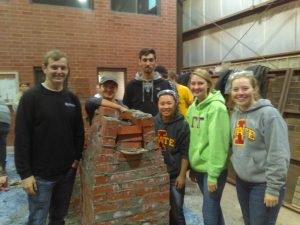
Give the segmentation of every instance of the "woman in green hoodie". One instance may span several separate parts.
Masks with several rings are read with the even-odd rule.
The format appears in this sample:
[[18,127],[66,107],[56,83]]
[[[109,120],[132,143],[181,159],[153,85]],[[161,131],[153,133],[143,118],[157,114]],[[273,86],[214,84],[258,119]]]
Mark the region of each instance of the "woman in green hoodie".
[[195,100],[188,110],[186,119],[190,127],[190,135],[189,160],[191,169],[190,174],[191,179],[197,183],[203,195],[203,203],[202,210],[204,221],[204,225],[225,225],[220,203],[222,194],[225,185],[227,174],[227,163],[230,138],[230,122],[228,113],[225,105],[225,101],[220,92],[212,90],[212,82],[210,76],[207,71],[201,69],[197,69],[191,74],[190,81],[190,88],[195,98]]

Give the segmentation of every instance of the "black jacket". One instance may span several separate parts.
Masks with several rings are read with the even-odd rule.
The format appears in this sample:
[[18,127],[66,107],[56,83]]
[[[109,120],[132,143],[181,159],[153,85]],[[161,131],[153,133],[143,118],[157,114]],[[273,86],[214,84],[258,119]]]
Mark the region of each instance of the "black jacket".
[[74,94],[65,89],[59,92],[49,91],[40,84],[25,92],[21,99],[16,116],[15,133],[15,162],[17,171],[22,179],[26,178],[32,175],[41,177],[45,179],[51,179],[64,174],[71,166],[74,160],[80,160],[82,155],[84,138],[84,133],[80,102]]
[[139,74],[137,73],[135,79],[130,81],[127,85],[125,91],[124,95],[123,102],[128,108],[132,109],[136,109],[146,113],[152,114],[154,117],[158,112],[157,104],[158,102],[157,93],[162,90],[169,89],[173,90],[174,88],[172,87],[170,82],[165,80],[161,78],[157,72],[153,80],[149,81],[145,81],[141,79]]
[[160,146],[164,159],[165,164],[166,162],[168,173],[171,175],[178,175],[180,172],[182,159],[188,160],[188,155],[190,136],[190,132],[188,123],[184,119],[182,115],[178,115],[175,119],[167,123],[163,123],[161,119],[159,112],[154,118],[155,124],[155,129],[157,134],[159,146]]

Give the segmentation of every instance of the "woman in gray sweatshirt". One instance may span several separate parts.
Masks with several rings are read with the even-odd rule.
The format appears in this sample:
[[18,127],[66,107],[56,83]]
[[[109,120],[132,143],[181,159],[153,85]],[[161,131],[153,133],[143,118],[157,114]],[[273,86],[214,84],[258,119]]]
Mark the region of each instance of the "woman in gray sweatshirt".
[[5,103],[2,97],[0,95],[0,175],[4,173],[5,173],[6,159],[6,139],[9,131],[10,123],[10,111],[8,107]]
[[288,130],[285,122],[277,110],[268,99],[259,99],[257,82],[254,77],[252,71],[244,71],[235,73],[231,81],[231,97],[238,107],[232,116],[231,123],[232,149],[233,153],[231,160],[235,171],[237,175],[236,185],[237,193],[243,216],[245,225],[275,225],[278,213],[283,200],[286,180],[290,157],[290,151],[288,139]]

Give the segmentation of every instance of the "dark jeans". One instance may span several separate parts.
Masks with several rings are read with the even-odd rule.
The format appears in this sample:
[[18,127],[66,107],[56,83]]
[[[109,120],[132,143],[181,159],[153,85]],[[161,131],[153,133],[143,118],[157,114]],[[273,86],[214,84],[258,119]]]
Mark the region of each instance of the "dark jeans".
[[76,175],[76,169],[70,168],[65,174],[55,179],[51,180],[47,180],[39,177],[35,177],[37,182],[37,187],[38,189],[36,195],[28,195],[29,207],[29,212],[28,225],[45,225],[49,212],[49,225],[64,225],[65,223],[64,218],[67,214]]
[[204,222],[204,225],[223,225],[225,224],[220,204],[221,199],[223,191],[226,181],[227,174],[227,170],[223,170],[225,171],[222,171],[217,180],[217,190],[214,192],[208,192],[207,183],[208,175],[207,173],[203,173],[195,172],[194,173],[196,177],[198,185],[203,195],[203,203],[202,210]]
[[181,189],[177,189],[175,185],[175,183],[177,176],[172,176],[174,175],[170,176],[170,207],[171,205],[169,216],[169,225],[186,225],[183,210],[184,199],[185,191],[185,187],[184,187]]
[[281,187],[279,198],[279,204],[274,207],[267,207],[264,203],[264,197],[266,188],[266,184],[262,184],[252,183],[244,181],[237,177],[236,182],[236,187],[238,198],[241,208],[245,225],[275,225],[278,214],[284,197],[285,187]]
[[6,163],[6,149],[7,143],[6,141],[9,130],[10,125],[6,123],[0,122],[0,165],[5,171]]

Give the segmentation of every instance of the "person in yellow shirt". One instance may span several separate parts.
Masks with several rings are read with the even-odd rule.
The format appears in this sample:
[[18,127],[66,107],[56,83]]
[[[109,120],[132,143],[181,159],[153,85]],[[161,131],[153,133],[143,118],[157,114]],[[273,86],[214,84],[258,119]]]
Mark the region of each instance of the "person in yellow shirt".
[[188,107],[192,104],[193,100],[193,96],[189,88],[180,84],[177,83],[177,75],[175,72],[171,71],[168,74],[168,79],[176,85],[174,86],[176,86],[179,98],[178,106],[179,108],[179,112],[185,117]]

